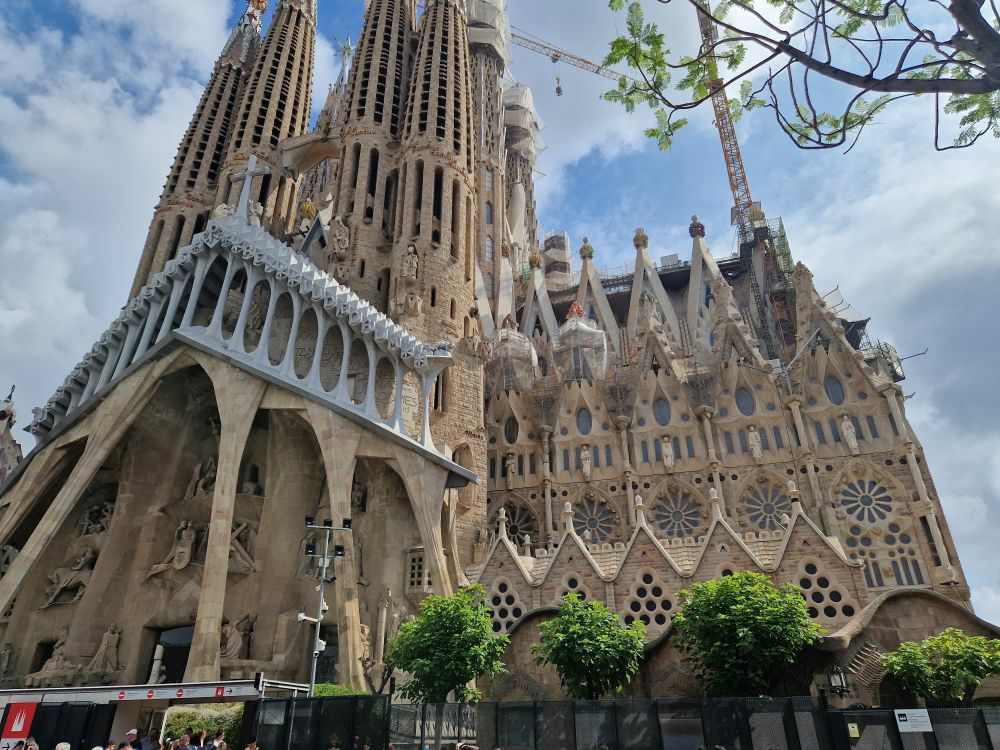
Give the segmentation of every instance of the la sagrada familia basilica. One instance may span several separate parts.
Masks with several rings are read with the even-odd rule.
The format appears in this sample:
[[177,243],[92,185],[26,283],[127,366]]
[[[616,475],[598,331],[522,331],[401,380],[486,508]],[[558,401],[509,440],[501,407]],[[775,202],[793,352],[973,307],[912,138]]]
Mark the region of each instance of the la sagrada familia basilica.
[[869,339],[865,320],[817,293],[809,269],[792,261],[782,226],[755,210],[732,257],[715,258],[698,219],[691,220],[691,260],[652,257],[645,232],[636,231],[632,271],[599,272],[592,245],[580,242],[581,270],[572,271],[567,236],[537,234],[533,181],[540,140],[531,93],[508,70],[510,34],[503,0],[369,0],[356,49],[310,129],[317,0],[281,0],[261,37],[266,0],[251,0],[224,47],[166,179],[126,306],[26,427],[38,443],[23,459],[11,435],[13,404],[6,401],[0,452],[0,685],[41,686],[208,681],[254,675],[301,681],[308,675],[313,627],[297,618],[315,599],[317,564],[303,553],[317,538],[302,519],[352,520],[328,595],[320,679],[377,687],[387,642],[426,596],[478,581],[487,590],[496,632],[510,632],[509,675],[486,688],[494,698],[558,697],[558,679],[530,659],[538,625],[571,590],[647,625],[649,653],[633,689],[635,695],[684,696],[699,691],[667,637],[679,590],[693,583],[749,569],[798,586],[827,637],[810,662],[789,676],[790,689],[814,691],[834,662],[851,674],[852,702],[878,700],[881,653],[949,626],[996,633],[970,611],[969,591],[923,450],[905,415],[900,361],[892,347]]

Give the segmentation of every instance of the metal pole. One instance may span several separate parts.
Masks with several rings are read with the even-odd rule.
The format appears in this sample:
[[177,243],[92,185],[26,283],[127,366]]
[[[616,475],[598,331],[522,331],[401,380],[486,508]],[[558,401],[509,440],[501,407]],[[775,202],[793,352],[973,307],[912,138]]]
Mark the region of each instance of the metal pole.
[[330,529],[325,529],[324,538],[324,553],[320,565],[321,577],[317,589],[319,593],[315,629],[308,697],[314,697],[316,677],[321,639],[321,626],[323,615],[325,585],[327,574],[327,568],[329,564],[329,555]]

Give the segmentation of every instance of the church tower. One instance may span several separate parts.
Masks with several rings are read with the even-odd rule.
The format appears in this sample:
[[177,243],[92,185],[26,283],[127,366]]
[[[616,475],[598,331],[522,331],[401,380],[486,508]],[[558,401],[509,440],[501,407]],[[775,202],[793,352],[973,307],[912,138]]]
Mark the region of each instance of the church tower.
[[[468,28],[462,0],[435,0],[422,18],[405,119],[402,124],[399,208],[391,278],[389,316],[424,338],[463,343],[455,349],[455,364],[438,383],[430,403],[432,431],[436,444],[451,453],[456,461],[485,477],[485,442],[483,438],[483,365],[477,356],[464,345],[464,337],[470,335],[475,297],[474,283],[475,243],[476,157]],[[475,522],[485,518],[485,486],[467,488],[460,501],[466,511],[458,522],[469,526],[457,529],[457,545],[470,547]]]
[[254,176],[252,199],[263,205],[262,224],[278,236],[286,234],[298,202],[298,180],[283,175],[279,151],[279,144],[286,139],[306,133],[309,125],[317,11],[316,0],[281,0],[256,60],[255,68],[240,103],[218,193],[217,203],[235,204],[242,188],[241,177],[245,173],[250,156],[255,154],[265,173]]
[[413,38],[415,15],[411,3],[394,0],[372,0],[368,5],[347,89],[340,107],[342,115],[340,171],[335,212],[350,229],[352,240],[347,256],[338,266],[336,276],[341,283],[349,284],[354,291],[383,311],[387,307],[393,233],[399,180],[397,163],[410,67],[410,44]]
[[229,37],[180,146],[153,218],[130,294],[130,300],[174,256],[179,248],[189,244],[193,236],[203,229],[214,205],[221,166],[232,127],[234,112],[244,90],[246,80],[256,57],[261,29],[261,18],[267,6],[267,0],[249,0],[246,10]]

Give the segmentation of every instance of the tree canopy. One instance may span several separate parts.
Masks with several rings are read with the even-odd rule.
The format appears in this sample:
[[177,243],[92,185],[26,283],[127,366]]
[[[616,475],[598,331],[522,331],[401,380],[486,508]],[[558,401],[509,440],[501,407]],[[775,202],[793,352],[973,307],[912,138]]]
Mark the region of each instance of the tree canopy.
[[399,693],[410,700],[426,703],[445,703],[452,692],[458,702],[479,698],[480,692],[468,684],[477,678],[498,676],[506,672],[502,657],[509,643],[509,636],[493,634],[490,611],[484,601],[485,592],[481,586],[475,585],[460,590],[449,597],[430,595],[421,602],[419,615],[415,620],[403,623],[398,634],[390,643],[386,659],[387,666],[409,674],[410,678],[399,687]]
[[790,583],[776,586],[763,574],[752,572],[741,572],[730,576],[695,584],[678,595],[683,608],[672,618],[677,630],[679,646],[691,662],[707,693],[731,696],[758,696],[766,693],[782,669],[792,664],[805,648],[819,641],[820,628],[810,621],[806,604],[799,589]]
[[971,636],[956,628],[948,628],[939,634],[928,638],[921,642],[903,642],[896,651],[885,656],[884,665],[903,691],[922,698],[932,706],[955,706],[970,703],[976,689],[986,678],[1000,676],[1000,640]]
[[[735,120],[750,109],[770,108],[780,128],[801,148],[852,146],[866,125],[895,101],[924,94],[934,99],[934,144],[940,150],[971,145],[987,132],[1000,138],[1000,17],[996,0],[775,0],[719,0],[713,9],[706,0],[691,0],[690,23],[699,22],[701,46],[685,55],[672,54],[660,29],[646,18],[645,7],[666,6],[672,0],[609,0],[612,10],[627,10],[625,33],[612,40],[605,65],[627,65],[629,72],[605,98],[623,104],[629,111],[646,104],[656,112],[657,124],[646,133],[668,149],[677,131],[687,123],[684,113],[707,102],[717,90]],[[942,134],[942,114],[956,116],[958,132],[949,137]],[[675,32],[675,43],[686,35]]]
[[556,616],[540,625],[540,643],[532,645],[538,666],[549,664],[555,667],[563,686],[572,698],[592,700],[621,690],[636,674],[644,652],[645,626],[639,621],[627,627],[599,601],[584,602],[576,593],[564,596]]

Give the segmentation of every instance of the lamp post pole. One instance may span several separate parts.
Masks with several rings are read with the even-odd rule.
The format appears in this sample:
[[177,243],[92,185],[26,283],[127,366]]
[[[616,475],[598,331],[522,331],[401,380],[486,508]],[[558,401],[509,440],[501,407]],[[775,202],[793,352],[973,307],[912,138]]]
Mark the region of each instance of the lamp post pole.
[[[305,522],[306,529],[323,531],[323,555],[317,555],[315,543],[306,544],[305,555],[318,558],[319,582],[317,586],[318,598],[315,618],[299,613],[299,621],[309,622],[315,625],[315,629],[311,663],[308,697],[314,697],[319,655],[326,649],[326,644],[321,638],[321,624],[328,607],[325,601],[325,585],[336,580],[335,575],[328,578],[327,573],[332,564],[331,557],[331,536],[334,531],[351,531],[351,519],[344,519],[342,527],[334,527],[332,521],[325,519],[322,525],[316,525],[314,517],[306,517]],[[336,557],[344,557],[344,548],[340,545],[334,545],[332,554]]]

